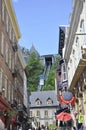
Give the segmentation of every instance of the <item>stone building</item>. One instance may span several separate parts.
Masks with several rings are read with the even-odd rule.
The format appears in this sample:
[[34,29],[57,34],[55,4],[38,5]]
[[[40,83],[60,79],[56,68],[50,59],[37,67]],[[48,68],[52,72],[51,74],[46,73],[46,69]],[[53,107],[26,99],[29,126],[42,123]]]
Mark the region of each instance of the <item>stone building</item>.
[[37,92],[31,92],[30,99],[30,116],[33,120],[34,118],[34,124],[36,124],[32,127],[38,128],[37,127],[41,126],[39,127],[45,126],[43,127],[53,125],[55,126],[56,124],[55,113],[58,108],[59,102],[58,104],[56,93],[56,91],[39,91]]
[[[78,113],[79,115],[79,111],[81,108],[84,119],[83,124],[84,124],[84,128],[86,128],[86,1],[84,0],[73,0],[72,3],[72,8],[73,8],[72,12],[70,16],[70,27],[69,29],[68,36],[64,45],[62,49],[63,55],[62,59],[63,58],[64,59],[66,67],[68,80],[68,90],[72,92],[74,94],[75,98],[75,107],[72,108],[73,112],[73,114]],[[76,121],[75,119],[74,121]]]

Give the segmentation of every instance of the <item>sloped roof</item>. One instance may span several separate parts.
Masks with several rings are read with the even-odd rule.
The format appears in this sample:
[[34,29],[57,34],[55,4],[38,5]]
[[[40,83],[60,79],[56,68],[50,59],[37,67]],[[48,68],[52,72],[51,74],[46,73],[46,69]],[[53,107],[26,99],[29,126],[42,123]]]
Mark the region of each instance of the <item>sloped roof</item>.
[[38,58],[39,56],[40,58],[40,56],[34,45],[32,43],[32,47],[30,49],[30,53],[36,52],[35,53]]
[[[52,106],[50,107],[58,106],[59,105],[59,101],[58,103],[56,93],[55,91],[38,91],[36,92],[31,92],[30,99],[30,107],[49,107]],[[38,99],[38,97],[41,102],[41,104],[40,105],[36,105],[36,100]],[[49,98],[54,102],[51,104],[47,104],[47,101]]]

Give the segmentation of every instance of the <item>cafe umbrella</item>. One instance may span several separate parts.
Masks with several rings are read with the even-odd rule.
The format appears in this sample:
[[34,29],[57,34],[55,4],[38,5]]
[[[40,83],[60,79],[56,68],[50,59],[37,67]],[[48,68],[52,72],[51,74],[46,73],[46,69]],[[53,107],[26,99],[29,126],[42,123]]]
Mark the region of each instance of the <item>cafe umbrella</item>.
[[72,118],[71,114],[66,112],[62,112],[58,114],[57,113],[56,118],[58,120],[66,122],[64,121],[70,121]]

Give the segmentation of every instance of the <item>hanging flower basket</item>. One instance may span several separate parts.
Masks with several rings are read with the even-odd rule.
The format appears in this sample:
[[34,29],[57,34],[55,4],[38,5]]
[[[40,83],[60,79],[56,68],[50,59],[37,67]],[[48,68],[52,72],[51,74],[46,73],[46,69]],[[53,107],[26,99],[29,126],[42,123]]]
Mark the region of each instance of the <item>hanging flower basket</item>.
[[9,110],[7,110],[6,113],[5,113],[7,118],[10,119],[15,115],[17,114],[13,111]]

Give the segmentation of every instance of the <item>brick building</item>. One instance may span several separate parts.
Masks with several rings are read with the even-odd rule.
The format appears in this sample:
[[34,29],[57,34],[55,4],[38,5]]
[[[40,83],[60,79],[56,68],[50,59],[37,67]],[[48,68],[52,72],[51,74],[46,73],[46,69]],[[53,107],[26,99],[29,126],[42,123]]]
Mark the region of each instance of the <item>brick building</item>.
[[[4,129],[9,130],[11,130],[13,126],[12,123],[12,121],[14,121],[13,117],[11,118],[9,122],[7,122],[8,120],[7,115],[6,115],[9,110],[10,114],[9,112],[10,115],[13,110],[16,114],[17,112],[17,108],[16,108],[18,104],[22,104],[22,106],[24,106],[23,101],[24,103],[24,73],[25,65],[23,61],[22,59],[21,61],[20,53],[18,50],[18,40],[19,40],[21,36],[18,26],[14,11],[13,9],[11,0],[0,0],[0,114],[1,112],[0,118],[0,122],[3,121],[4,123]],[[1,128],[1,123],[0,126]]]

